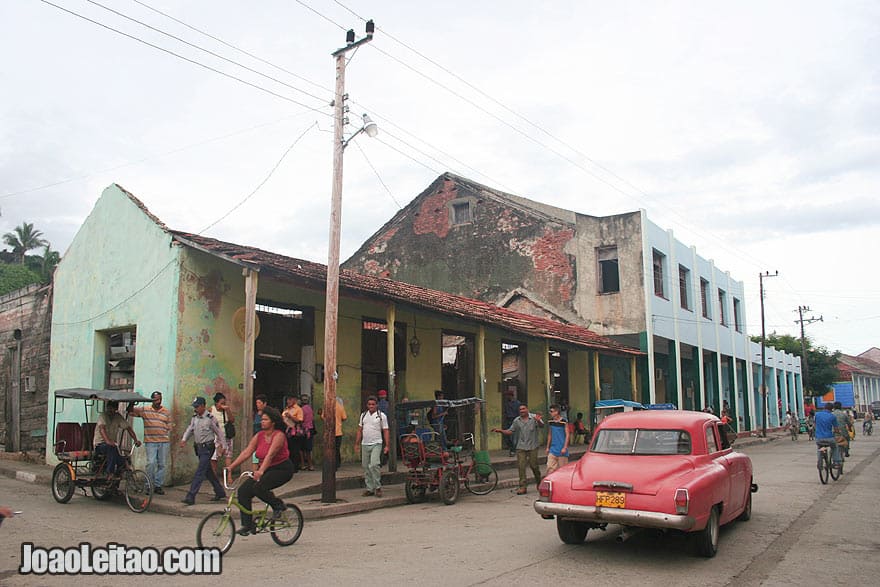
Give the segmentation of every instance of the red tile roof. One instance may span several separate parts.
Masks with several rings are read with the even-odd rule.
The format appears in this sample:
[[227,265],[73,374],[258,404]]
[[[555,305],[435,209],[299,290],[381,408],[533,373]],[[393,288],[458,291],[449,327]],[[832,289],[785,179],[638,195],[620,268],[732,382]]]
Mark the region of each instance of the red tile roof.
[[880,364],[867,358],[842,354],[839,359],[838,366],[838,371],[845,374],[855,373],[880,377]]
[[[378,299],[386,299],[410,306],[464,319],[470,322],[501,328],[531,337],[554,340],[585,348],[600,350],[613,354],[642,355],[641,351],[624,345],[579,326],[560,323],[550,320],[516,312],[485,302],[388,279],[340,270],[340,292]],[[232,261],[257,266],[261,272],[282,280],[308,284],[323,290],[326,286],[326,265],[289,257],[255,248],[222,241],[194,234],[171,230],[171,234],[181,243]]]

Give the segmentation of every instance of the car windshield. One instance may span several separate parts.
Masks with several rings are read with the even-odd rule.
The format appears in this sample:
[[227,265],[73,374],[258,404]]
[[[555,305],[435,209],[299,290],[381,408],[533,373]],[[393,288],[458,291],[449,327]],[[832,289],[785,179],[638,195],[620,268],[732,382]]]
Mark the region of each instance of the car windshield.
[[684,430],[630,429],[600,429],[597,434],[590,449],[593,452],[611,454],[660,455],[691,454],[691,436]]

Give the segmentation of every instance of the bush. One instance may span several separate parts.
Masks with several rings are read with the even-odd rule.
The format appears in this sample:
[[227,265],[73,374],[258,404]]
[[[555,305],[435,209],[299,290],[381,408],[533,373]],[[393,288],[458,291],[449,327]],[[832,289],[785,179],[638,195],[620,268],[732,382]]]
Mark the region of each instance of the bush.
[[39,274],[20,264],[10,264],[0,263],[0,296],[5,294],[35,283],[40,283],[43,281]]

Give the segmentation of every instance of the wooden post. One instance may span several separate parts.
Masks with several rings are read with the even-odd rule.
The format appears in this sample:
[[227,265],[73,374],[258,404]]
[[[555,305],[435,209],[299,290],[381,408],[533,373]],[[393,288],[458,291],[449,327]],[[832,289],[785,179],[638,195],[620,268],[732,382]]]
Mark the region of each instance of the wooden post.
[[637,402],[641,401],[640,400],[637,395],[637,373],[636,358],[631,356],[630,363],[630,370],[631,390],[632,400]]
[[395,407],[397,402],[396,370],[395,359],[395,335],[396,307],[394,303],[390,303],[387,308],[386,315],[386,322],[388,330],[387,341],[388,394],[389,412],[388,416],[389,434],[391,443],[388,456],[389,472],[396,472],[396,446],[398,437]]
[[253,421],[254,353],[256,314],[256,295],[258,287],[258,272],[252,269],[243,268],[242,273],[245,279],[245,330],[243,360],[243,422],[239,424],[243,446],[247,446],[253,435]]

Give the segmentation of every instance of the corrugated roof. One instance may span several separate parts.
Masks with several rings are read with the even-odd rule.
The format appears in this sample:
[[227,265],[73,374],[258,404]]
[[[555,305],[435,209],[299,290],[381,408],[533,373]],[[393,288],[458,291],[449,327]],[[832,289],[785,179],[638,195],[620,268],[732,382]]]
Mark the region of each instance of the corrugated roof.
[[[563,324],[546,319],[519,313],[485,302],[388,279],[340,270],[340,290],[373,298],[385,299],[477,323],[497,327],[531,337],[555,340],[577,346],[628,355],[642,355],[641,351],[624,345],[579,326]],[[171,230],[171,234],[181,243],[237,263],[246,263],[278,279],[308,284],[314,287],[325,288],[327,270],[325,265],[285,256],[256,248],[227,242],[194,234]]]

